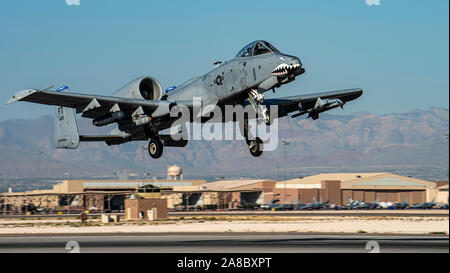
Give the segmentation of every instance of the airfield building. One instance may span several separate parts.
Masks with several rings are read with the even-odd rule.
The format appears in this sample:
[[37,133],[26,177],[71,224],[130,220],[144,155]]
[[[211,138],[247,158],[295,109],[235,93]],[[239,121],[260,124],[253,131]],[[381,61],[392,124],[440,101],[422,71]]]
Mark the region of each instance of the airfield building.
[[[328,201],[337,205],[342,205],[348,203],[349,199],[373,202],[378,199],[381,202],[404,202],[407,198],[409,203],[415,203],[428,202],[437,197],[439,190],[436,182],[432,182],[420,179],[388,173],[332,173],[328,174],[321,174],[279,182],[276,185],[274,192],[282,201],[286,198],[288,203],[295,200],[301,200],[302,203],[310,203],[316,200]],[[448,181],[447,183],[447,192],[448,190]]]
[[449,187],[448,183],[439,187],[438,186],[438,191],[437,195],[436,202],[443,203],[449,203]]
[[[409,204],[433,201],[448,203],[448,182],[434,182],[388,173],[331,173],[310,176],[278,182],[273,180],[257,179],[226,180],[207,183],[205,180],[177,180],[155,180],[65,180],[54,186],[52,190],[41,190],[19,193],[0,193],[0,202],[3,208],[25,211],[27,208],[26,204],[51,210],[78,211],[84,210],[97,211],[105,211],[124,210],[124,200],[134,194],[138,187],[149,184],[161,188],[161,198],[166,199],[168,209],[221,209],[252,208],[275,200],[281,203],[311,203],[322,200],[337,205],[347,204],[350,199],[371,202],[378,200],[380,202],[402,202],[407,200]],[[174,173],[181,174],[173,168]]]
[[152,179],[147,180],[65,180],[54,186],[52,190],[37,190],[19,193],[8,193],[0,194],[3,203],[3,207],[13,210],[18,210],[23,211],[28,209],[26,205],[32,204],[32,206],[52,210],[76,211],[84,210],[103,211],[107,210],[111,211],[124,209],[124,200],[129,196],[135,193],[137,188],[144,185],[152,185],[158,187],[164,191],[169,191],[178,186],[192,186],[206,183],[206,180],[158,180]]

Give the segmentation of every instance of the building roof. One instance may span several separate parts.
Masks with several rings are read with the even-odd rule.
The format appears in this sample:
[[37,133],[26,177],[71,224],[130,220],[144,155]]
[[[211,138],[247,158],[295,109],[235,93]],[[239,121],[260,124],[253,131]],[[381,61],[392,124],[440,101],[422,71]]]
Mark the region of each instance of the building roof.
[[[118,189],[123,190],[129,190],[134,191],[136,187],[142,186],[148,184],[163,188],[172,188],[178,186],[190,186],[204,184],[206,180],[171,180],[165,179],[157,180],[141,179],[139,180],[63,180],[61,183],[54,185],[52,190],[38,190],[22,192],[9,193],[8,196],[20,195],[47,194],[58,194],[73,193],[84,192],[92,190],[101,191],[113,191]],[[4,193],[3,196],[8,195]]]
[[264,180],[221,180],[223,181],[210,182],[199,186],[205,189],[214,190],[218,190],[231,189],[249,186],[256,184]]
[[147,181],[141,180],[143,181],[84,181],[83,183],[84,189],[93,188],[133,188],[149,184],[159,187],[178,186],[189,186],[193,183],[190,181],[185,181],[181,180],[175,181],[163,181],[165,180],[157,181]]
[[211,182],[199,185],[188,187],[174,187],[174,191],[178,190],[183,191],[196,191],[200,190],[205,191],[227,191],[248,190],[262,190],[263,186],[260,182],[270,181],[275,184],[275,181],[271,180],[267,180],[259,179],[261,180],[248,179],[243,180],[226,180]]
[[436,184],[433,182],[415,178],[389,173],[385,173],[378,176],[361,178],[361,179],[349,181],[346,181],[341,184],[341,189],[378,189],[382,188],[389,189],[415,189],[436,188]]
[[289,180],[280,182],[278,184],[282,183],[284,187],[284,182],[288,185],[302,184],[306,184],[321,185],[321,182],[325,180],[337,180],[343,182],[352,181],[364,178],[380,176],[387,173],[329,173],[327,174],[320,174],[299,178]]
[[436,184],[433,182],[390,173],[331,173],[329,174],[321,174],[279,182],[277,184],[277,188],[284,187],[285,182],[288,188],[322,188],[322,181],[329,180],[341,181],[341,189],[354,189],[361,188],[361,189],[374,188],[435,188]]

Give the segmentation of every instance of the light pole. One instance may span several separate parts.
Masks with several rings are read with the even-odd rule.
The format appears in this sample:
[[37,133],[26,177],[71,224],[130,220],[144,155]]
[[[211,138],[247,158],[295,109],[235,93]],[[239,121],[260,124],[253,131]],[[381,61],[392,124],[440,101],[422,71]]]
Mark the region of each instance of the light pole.
[[148,148],[149,147],[145,145],[141,145],[140,147],[142,151],[142,159],[143,163],[145,159],[145,152]]
[[290,144],[290,142],[285,140],[283,141],[282,142],[282,143],[284,147],[284,155],[285,171],[284,188],[284,204],[286,204],[286,188],[287,172],[287,161],[286,150],[286,146]]
[[[448,167],[447,173],[448,181],[449,179],[450,167]],[[449,134],[447,134],[449,133],[445,134],[445,138],[446,138],[448,142],[449,138]],[[449,146],[447,142],[447,148],[449,154]]]
[[277,175],[276,176],[278,182],[279,180],[279,160],[277,160]]

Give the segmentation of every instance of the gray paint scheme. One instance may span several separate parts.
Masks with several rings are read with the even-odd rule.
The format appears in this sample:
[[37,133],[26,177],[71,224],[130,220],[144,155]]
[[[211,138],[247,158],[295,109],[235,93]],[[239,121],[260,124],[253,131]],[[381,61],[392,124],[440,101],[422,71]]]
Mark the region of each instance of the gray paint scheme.
[[[252,101],[249,97],[252,90],[258,94],[278,88],[294,80],[305,71],[299,58],[282,53],[265,41],[260,40],[249,44],[240,51],[236,57],[229,61],[218,65],[211,71],[184,83],[166,94],[157,80],[151,77],[144,77],[138,78],[116,91],[112,96],[105,96],[32,89],[23,90],[16,93],[8,102],[25,101],[43,104],[60,106],[74,109],[84,117],[93,119],[98,124],[118,123],[118,129],[114,135],[98,136],[79,136],[79,141],[105,141],[108,145],[119,144],[130,141],[157,138],[160,131],[170,128],[174,118],[169,117],[170,109],[176,105],[187,105],[192,112],[192,97],[201,97],[203,105],[217,105],[223,108],[226,105],[247,105]],[[359,97],[363,93],[361,88],[318,93],[272,99],[261,101],[265,106],[278,105],[279,117],[285,116],[292,112],[297,112],[294,116],[307,114],[314,119],[318,118],[320,113],[342,105]],[[57,147],[76,148],[78,143],[69,145],[65,143]],[[64,139],[60,132],[57,136],[57,141]],[[73,129],[73,124],[69,123],[69,131]],[[324,101],[333,99],[337,101],[332,102]],[[64,111],[67,116],[74,115]],[[117,121],[114,117],[121,117]]]
[[55,107],[55,139],[56,145],[55,143],[56,148],[71,149],[76,149],[78,146],[80,141],[79,137],[78,128],[76,122],[74,111],[73,109],[64,107]]

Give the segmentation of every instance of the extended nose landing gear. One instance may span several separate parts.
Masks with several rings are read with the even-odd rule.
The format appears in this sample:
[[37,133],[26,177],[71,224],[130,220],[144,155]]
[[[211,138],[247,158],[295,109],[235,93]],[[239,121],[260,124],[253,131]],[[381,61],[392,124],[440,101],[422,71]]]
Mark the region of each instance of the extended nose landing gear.
[[250,152],[252,156],[257,157],[261,156],[263,152],[262,147],[263,142],[258,136],[254,139],[250,139],[249,134],[249,129],[248,118],[247,114],[244,114],[244,120],[242,125],[241,123],[239,127],[241,131],[241,133],[244,137],[248,146]]
[[263,153],[262,148],[262,143],[263,143],[261,139],[257,137],[255,140],[247,140],[248,146],[249,146],[249,150],[252,156],[257,157],[258,157]]
[[149,153],[152,158],[157,159],[157,158],[162,157],[161,156],[163,152],[163,144],[159,138],[160,137],[155,136],[153,137],[151,137],[149,141],[148,148]]
[[259,92],[255,89],[251,89],[248,94],[250,103],[253,107],[256,113],[260,113],[263,117],[264,122],[268,127],[271,123],[271,121],[268,109],[263,105],[264,99],[264,94]]

